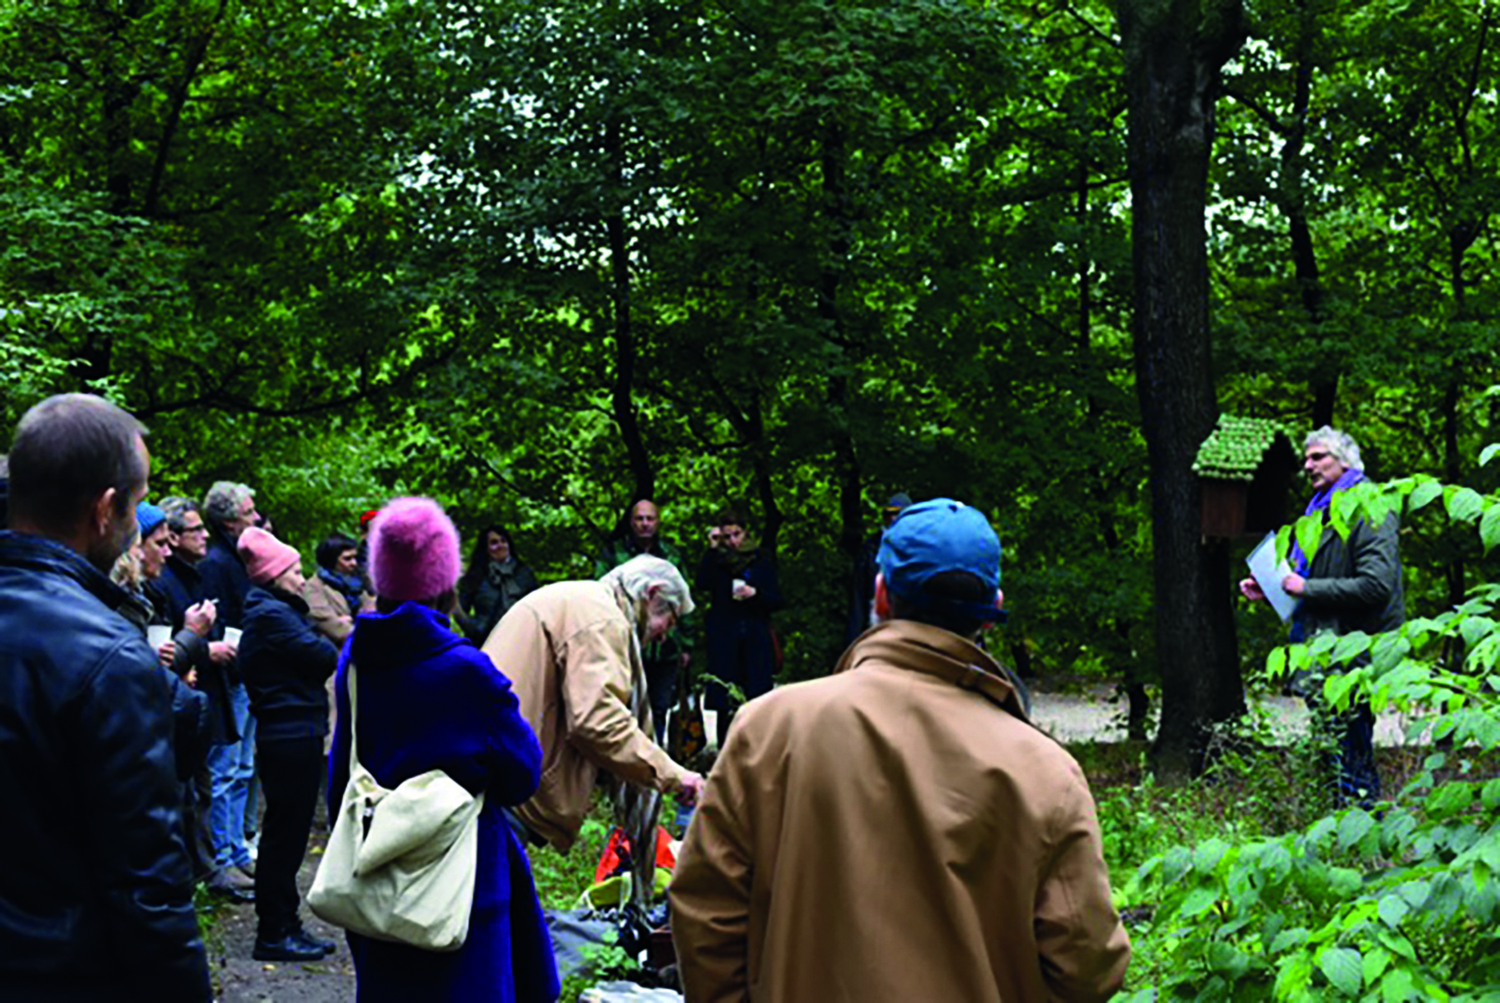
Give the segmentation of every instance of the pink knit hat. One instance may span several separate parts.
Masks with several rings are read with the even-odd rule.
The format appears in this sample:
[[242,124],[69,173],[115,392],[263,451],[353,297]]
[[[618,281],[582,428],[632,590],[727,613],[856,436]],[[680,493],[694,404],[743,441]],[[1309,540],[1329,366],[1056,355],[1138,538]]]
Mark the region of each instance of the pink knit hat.
[[411,601],[430,602],[454,587],[461,572],[459,537],[451,521],[436,502],[428,498],[406,497],[390,501],[373,520],[369,537],[368,569],[376,592],[381,598],[397,602]]
[[258,527],[249,527],[242,532],[238,541],[238,552],[246,567],[249,578],[255,585],[264,585],[272,581],[288,569],[300,563],[300,555],[296,549],[276,539],[272,533]]

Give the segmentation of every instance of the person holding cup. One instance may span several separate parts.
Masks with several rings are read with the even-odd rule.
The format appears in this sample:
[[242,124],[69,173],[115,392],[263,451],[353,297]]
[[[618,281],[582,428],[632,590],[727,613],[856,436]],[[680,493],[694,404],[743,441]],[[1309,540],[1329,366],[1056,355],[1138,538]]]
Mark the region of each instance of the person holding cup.
[[116,611],[144,632],[149,646],[156,654],[170,695],[174,728],[173,750],[178,782],[181,787],[182,835],[188,851],[195,882],[209,880],[214,872],[211,853],[197,837],[199,811],[192,778],[205,764],[211,737],[210,702],[197,688],[198,666],[209,664],[206,637],[214,621],[215,611],[211,604],[200,602],[187,609],[182,627],[174,632],[168,606],[158,583],[168,552],[166,518],[161,508],[143,501],[136,508],[138,531],[128,549],[117,560],[110,577],[125,589],[129,597]]
[[707,707],[716,711],[719,747],[723,746],[736,704],[722,683],[732,683],[741,690],[746,701],[770,691],[780,659],[770,614],[784,606],[773,564],[748,535],[745,518],[732,509],[718,517],[719,545],[704,556],[694,588],[710,598],[706,621],[707,672],[719,681],[710,680],[705,691]]

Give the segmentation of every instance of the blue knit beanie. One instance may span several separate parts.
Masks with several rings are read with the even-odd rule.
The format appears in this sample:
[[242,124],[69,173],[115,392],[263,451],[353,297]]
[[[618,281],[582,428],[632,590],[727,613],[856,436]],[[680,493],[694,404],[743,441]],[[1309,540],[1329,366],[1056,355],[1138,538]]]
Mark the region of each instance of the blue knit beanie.
[[166,514],[162,509],[148,502],[142,501],[137,505],[136,514],[140,535],[143,540],[166,521]]

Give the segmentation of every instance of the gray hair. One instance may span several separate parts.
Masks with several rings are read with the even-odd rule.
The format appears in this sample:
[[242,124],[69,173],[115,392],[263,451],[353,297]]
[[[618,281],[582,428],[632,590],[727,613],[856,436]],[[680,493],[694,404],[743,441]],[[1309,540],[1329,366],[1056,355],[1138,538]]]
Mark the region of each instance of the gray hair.
[[201,511],[198,503],[192,499],[181,496],[170,496],[161,500],[158,504],[165,514],[168,527],[172,533],[181,533],[186,527],[186,515]]
[[1359,446],[1351,436],[1344,432],[1326,425],[1308,434],[1304,444],[1305,449],[1315,444],[1320,444],[1347,469],[1363,472],[1364,468]]
[[623,563],[609,572],[600,579],[601,583],[619,588],[633,600],[643,600],[652,585],[662,585],[661,597],[675,609],[679,616],[685,616],[693,612],[695,607],[687,584],[678,570],[671,562],[653,555],[643,554]]
[[205,516],[217,527],[221,529],[229,522],[239,517],[247,501],[253,499],[255,491],[244,484],[220,480],[212,485],[205,497],[202,510]]

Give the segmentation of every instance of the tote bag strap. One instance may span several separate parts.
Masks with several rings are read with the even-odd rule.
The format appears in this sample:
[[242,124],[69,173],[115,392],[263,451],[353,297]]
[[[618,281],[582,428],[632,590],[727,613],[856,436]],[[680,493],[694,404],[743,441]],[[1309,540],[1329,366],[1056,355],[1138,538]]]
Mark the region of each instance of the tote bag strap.
[[349,762],[349,775],[351,779],[361,767],[357,758],[357,698],[356,665],[351,659],[347,664],[346,680],[350,708],[349,731],[350,739]]

